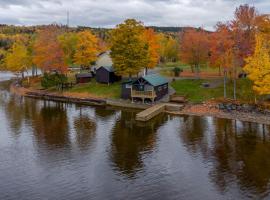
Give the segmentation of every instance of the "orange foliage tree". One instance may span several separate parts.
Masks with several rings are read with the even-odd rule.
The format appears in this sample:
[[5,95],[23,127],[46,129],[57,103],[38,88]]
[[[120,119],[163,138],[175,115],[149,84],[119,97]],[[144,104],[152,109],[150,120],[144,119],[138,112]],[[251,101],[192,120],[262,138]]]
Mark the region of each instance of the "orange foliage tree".
[[147,45],[148,53],[148,63],[145,69],[147,75],[147,72],[149,68],[151,69],[155,67],[158,63],[159,59],[159,55],[158,51],[160,46],[158,40],[157,36],[154,31],[153,29],[145,29],[143,36],[144,39]]
[[181,51],[180,56],[183,62],[190,65],[192,69],[193,73],[195,68],[197,76],[198,77],[199,77],[200,67],[208,62],[209,54],[209,38],[207,32],[202,29],[198,29],[198,30],[194,29],[190,29],[183,33],[181,40]]
[[61,32],[61,30],[55,25],[51,25],[38,31],[38,33],[34,43],[33,50],[33,63],[43,70],[43,72],[49,72],[56,71],[60,73],[65,73],[67,70],[67,65],[65,61],[65,55],[58,40],[58,37]]
[[220,75],[221,73],[221,68],[223,68],[224,76],[224,98],[228,97],[227,96],[226,88],[227,82],[227,71],[231,72],[233,64],[234,57],[233,52],[234,54],[233,45],[234,47],[234,42],[233,37],[228,25],[226,24],[218,23],[216,26],[216,32],[215,32],[211,35],[210,44],[210,65],[214,67],[219,67]]
[[233,37],[231,31],[228,26],[227,24],[219,23],[216,26],[216,32],[213,33],[210,38],[210,65],[214,67],[218,67],[221,75],[221,68],[225,68],[223,69],[227,71],[232,65],[232,51],[234,43]]

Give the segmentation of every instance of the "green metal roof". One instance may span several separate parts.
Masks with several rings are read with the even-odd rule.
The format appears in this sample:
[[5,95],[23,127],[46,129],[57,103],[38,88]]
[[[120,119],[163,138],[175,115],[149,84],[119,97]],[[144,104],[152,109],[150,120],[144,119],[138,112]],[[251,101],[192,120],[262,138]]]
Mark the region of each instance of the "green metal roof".
[[150,74],[152,75],[148,75],[143,77],[141,77],[145,80],[150,84],[155,87],[156,86],[162,85],[168,83],[168,80],[164,77],[157,74]]

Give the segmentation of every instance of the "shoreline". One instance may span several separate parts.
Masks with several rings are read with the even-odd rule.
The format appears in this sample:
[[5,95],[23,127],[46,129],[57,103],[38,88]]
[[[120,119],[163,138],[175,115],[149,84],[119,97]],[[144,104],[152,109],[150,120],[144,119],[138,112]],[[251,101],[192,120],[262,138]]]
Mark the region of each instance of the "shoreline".
[[[97,98],[89,97],[85,98],[74,95],[68,94],[68,95],[52,92],[46,92],[33,90],[22,87],[17,84],[13,82],[10,86],[10,92],[20,96],[24,96],[30,98],[41,99],[45,100],[72,103],[91,106],[102,106],[100,107],[108,106],[120,108],[125,109],[132,109],[143,110],[151,107],[151,105],[143,104],[130,103],[125,100],[117,99],[115,100],[111,99]],[[194,104],[196,105],[189,104],[185,104],[183,109],[180,111],[166,111],[167,114],[181,116],[181,115],[200,116],[206,116],[225,119],[233,120],[237,120],[245,122],[256,123],[261,124],[270,125],[270,115],[262,114],[263,113],[245,112],[234,111],[228,112],[224,111],[217,108],[218,103],[203,103],[201,104]]]

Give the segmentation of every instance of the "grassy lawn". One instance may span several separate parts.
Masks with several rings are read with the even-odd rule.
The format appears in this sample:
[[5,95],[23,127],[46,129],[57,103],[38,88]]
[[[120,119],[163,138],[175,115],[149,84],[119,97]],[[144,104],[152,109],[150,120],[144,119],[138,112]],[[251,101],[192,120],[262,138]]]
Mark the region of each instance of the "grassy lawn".
[[[170,85],[175,89],[177,94],[186,96],[191,102],[198,103],[215,98],[222,98],[223,96],[223,87],[222,80],[177,80]],[[239,100],[248,101],[254,101],[254,94],[252,90],[252,86],[251,82],[247,79],[240,79],[238,80],[237,81],[237,97]],[[201,84],[206,82],[210,83],[214,81],[217,82],[217,81],[221,83],[217,87],[213,88],[202,88]],[[233,84],[234,83],[230,82],[227,85],[227,97],[229,98],[233,98]]]
[[70,92],[83,93],[87,93],[92,94],[98,97],[107,98],[120,98],[121,90],[121,84],[119,83],[110,84],[110,85],[105,84],[101,84],[97,83],[94,81],[93,81],[89,83],[76,85],[76,86],[69,90],[67,91]]

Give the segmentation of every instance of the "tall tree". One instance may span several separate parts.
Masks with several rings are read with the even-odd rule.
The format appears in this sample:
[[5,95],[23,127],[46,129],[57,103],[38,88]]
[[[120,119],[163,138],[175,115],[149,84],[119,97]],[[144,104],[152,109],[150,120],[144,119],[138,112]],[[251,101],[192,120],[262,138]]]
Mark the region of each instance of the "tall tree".
[[179,43],[176,39],[169,35],[165,35],[164,33],[159,33],[158,35],[159,47],[159,51],[160,61],[163,62],[168,62],[177,61],[179,57]]
[[262,16],[261,20],[262,20],[260,24],[259,29],[256,35],[256,47],[253,55],[247,58],[246,61],[247,64],[245,65],[244,69],[248,74],[248,78],[253,81],[254,86],[253,87],[254,90],[257,94],[262,95],[270,94],[270,17],[266,16]]
[[196,72],[198,78],[199,76],[200,68],[201,66],[206,64],[208,60],[209,56],[209,38],[207,32],[202,29],[197,29],[199,30],[194,29],[190,29],[183,33],[181,44],[181,49],[180,58],[181,56],[183,62],[190,65],[193,71],[194,67]]
[[115,29],[111,31],[111,55],[114,65],[117,74],[125,76],[126,75],[130,76],[138,74],[148,63],[147,54],[148,56],[148,48],[142,36],[144,32],[144,27],[142,23],[137,21],[133,19],[128,19],[123,23],[118,25]]
[[229,28],[227,24],[219,23],[216,26],[216,31],[212,34],[210,38],[210,65],[214,67],[218,67],[221,74],[221,68],[223,68],[224,78],[224,98],[228,97],[227,96],[226,90],[227,80],[227,73],[231,71],[232,70],[233,54],[233,46],[234,42],[233,37]]
[[74,63],[81,66],[82,67],[88,67],[92,63],[96,61],[99,50],[98,47],[98,39],[91,31],[87,30],[80,32],[77,34],[78,38],[76,49],[76,52],[74,56]]
[[60,44],[58,40],[58,37],[61,32],[57,26],[55,25],[50,25],[38,31],[38,32],[33,48],[33,60],[34,64],[41,68],[44,72],[50,72],[55,70],[61,73],[65,73],[67,70],[67,65],[65,61],[65,56]]
[[62,50],[63,49],[65,56],[66,64],[67,62],[70,66],[71,65],[73,64],[74,56],[76,52],[77,43],[78,39],[78,35],[76,33],[72,32],[67,32],[62,34],[58,37],[58,41],[59,40]]
[[245,59],[253,53],[255,45],[255,33],[257,25],[256,26],[257,17],[258,15],[256,10],[255,7],[244,4],[245,5],[240,5],[235,11],[234,16],[234,20],[232,20],[230,24],[234,40],[234,45],[237,51],[236,52],[237,64],[240,67],[244,66],[245,62]]
[[23,43],[19,42],[15,42],[7,53],[5,59],[5,63],[7,70],[14,72],[18,72],[22,74],[22,77],[24,77],[24,73],[30,66],[31,62],[31,58],[28,51],[26,46]]
[[148,50],[148,55],[147,53],[148,59],[148,63],[146,67],[145,66],[146,72],[147,75],[148,70],[153,68],[158,64],[159,58],[159,52],[158,54],[159,45],[158,41],[157,36],[154,31],[153,29],[146,29],[143,36],[146,44],[147,44]]

